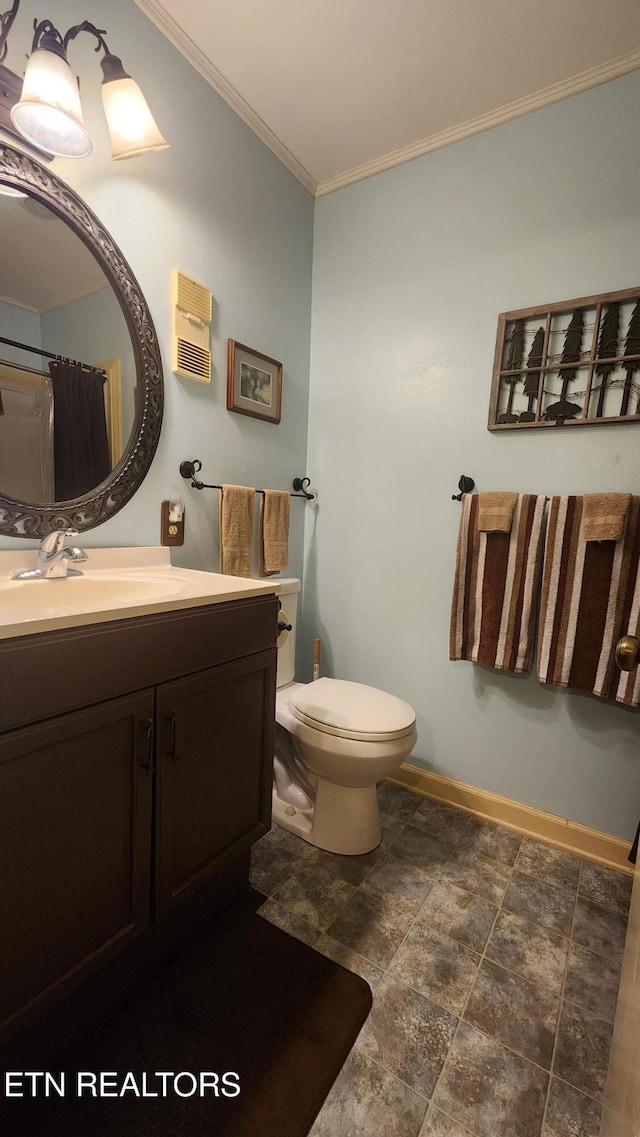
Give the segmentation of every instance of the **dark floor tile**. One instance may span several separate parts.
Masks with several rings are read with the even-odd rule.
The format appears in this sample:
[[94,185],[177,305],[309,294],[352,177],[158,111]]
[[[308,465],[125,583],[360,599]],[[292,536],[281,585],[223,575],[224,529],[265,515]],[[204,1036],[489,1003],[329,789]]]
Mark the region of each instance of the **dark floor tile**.
[[310,946],[314,946],[320,934],[318,929],[278,904],[272,899],[268,899],[259,910],[259,914],[270,922],[289,934]]
[[452,1013],[460,1014],[472,985],[480,960],[479,956],[444,936],[417,923],[411,929],[396,954],[389,970],[404,982]]
[[274,895],[277,903],[299,917],[321,930],[325,930],[355,892],[354,886],[333,876],[325,870],[314,864],[302,866]]
[[633,877],[595,862],[585,861],[582,868],[579,890],[580,895],[588,900],[601,905],[606,908],[614,909],[623,913],[627,913],[629,908]]
[[273,845],[301,859],[312,862],[316,860],[319,850],[315,847],[296,835],[274,823],[269,833],[260,841],[260,845]]
[[421,796],[403,787],[389,781],[384,781],[377,786],[378,803],[380,812],[391,815],[405,822],[409,821],[416,812],[422,800]]
[[511,973],[485,959],[481,964],[464,1013],[464,1019],[510,1049],[546,1069],[550,1068],[560,1004],[559,998],[549,994],[520,976]]
[[434,883],[434,877],[413,865],[396,859],[392,853],[383,857],[364,882],[362,886],[363,890],[381,896],[410,916],[415,916]]
[[378,985],[384,973],[382,970],[363,957],[324,933],[314,944],[315,949],[335,962],[365,979],[373,991]]
[[499,826],[487,820],[476,817],[472,817],[463,839],[464,847],[503,863],[512,866],[522,843],[522,835],[511,830]]
[[377,896],[359,890],[353,897],[327,930],[330,937],[334,938],[383,969],[389,964],[403,939],[411,922],[411,918],[399,911],[397,907]]
[[539,985],[543,990],[558,995],[561,991],[569,944],[567,940],[552,933],[546,929],[507,912],[500,911],[486,949],[487,958]]
[[299,865],[299,860],[292,854],[272,844],[267,844],[262,841],[253,846],[251,857],[250,876],[250,883],[254,887],[268,896],[273,894],[293,873]]
[[599,1137],[602,1109],[599,1103],[552,1077],[546,1114],[541,1137]]
[[539,924],[560,935],[569,936],[571,928],[576,895],[565,889],[556,887],[525,873],[514,871],[503,899],[504,908],[534,923]]
[[565,1002],[561,1012],[553,1066],[553,1073],[574,1087],[599,1100],[603,1097],[605,1086],[613,1027],[602,1020],[591,1017],[578,1007]]
[[539,1137],[544,1110],[548,1076],[540,1069],[525,1059],[512,1053],[471,1026],[461,1022],[433,1098],[433,1105],[466,1126],[475,1137]]
[[524,838],[514,866],[519,870],[543,880],[550,884],[574,891],[577,887],[581,861],[579,857],[564,850],[536,841],[528,836]]
[[426,1117],[422,1128],[419,1137],[473,1137],[469,1130],[464,1127],[460,1123],[449,1117],[433,1106],[431,1106]]
[[456,849],[441,874],[441,880],[450,882],[497,905],[501,902],[511,874],[509,867],[480,855],[464,849]]
[[426,1100],[376,1063],[357,1050],[351,1051],[310,1133],[310,1137],[371,1137],[384,1134],[384,1137],[418,1137],[427,1104]]
[[468,892],[449,882],[440,881],[433,886],[418,914],[418,920],[426,926],[442,933],[477,952],[482,953],[495,919],[497,908],[480,897]]
[[570,952],[563,997],[568,1001],[576,1004],[589,1014],[611,1023],[614,1022],[620,974],[621,960],[618,956],[608,961],[577,944],[572,944]]
[[411,824],[407,824],[403,831],[393,844],[391,850],[394,857],[416,866],[433,875],[437,874],[447,862],[455,847],[450,843],[431,836],[426,831],[416,828]]
[[573,940],[595,953],[607,958],[613,955],[619,957],[623,954],[626,935],[627,919],[624,913],[603,907],[588,900],[579,894],[577,902],[572,936]]
[[431,1096],[458,1024],[458,1019],[434,1003],[386,974],[377,990],[372,1009],[358,1038],[357,1047],[426,1098]]
[[443,840],[451,844],[456,844],[462,839],[470,823],[471,815],[462,811],[429,798],[424,798],[417,812],[412,819],[412,824],[419,828],[423,829],[433,837]]
[[378,847],[383,853],[389,851],[395,841],[403,830],[406,823],[401,819],[392,815],[380,812],[381,836],[381,841]]
[[379,848],[365,854],[356,856],[342,855],[319,850],[315,864],[331,873],[335,876],[356,886],[361,884],[380,860],[384,853]]

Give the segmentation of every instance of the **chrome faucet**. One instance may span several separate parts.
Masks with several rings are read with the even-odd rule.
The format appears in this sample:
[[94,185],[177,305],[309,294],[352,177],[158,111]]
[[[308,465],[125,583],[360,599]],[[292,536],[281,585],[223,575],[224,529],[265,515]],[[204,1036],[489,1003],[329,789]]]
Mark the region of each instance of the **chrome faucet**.
[[23,570],[14,574],[12,579],[19,580],[48,579],[83,575],[81,570],[69,566],[87,561],[89,556],[84,550],[78,547],[66,547],[65,542],[66,538],[77,536],[78,532],[75,528],[54,530],[43,538],[37,555],[38,565],[35,569]]

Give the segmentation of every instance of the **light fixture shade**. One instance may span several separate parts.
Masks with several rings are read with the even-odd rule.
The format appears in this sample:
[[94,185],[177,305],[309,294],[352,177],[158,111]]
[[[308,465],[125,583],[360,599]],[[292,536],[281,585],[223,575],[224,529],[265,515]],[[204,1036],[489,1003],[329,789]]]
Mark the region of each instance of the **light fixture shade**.
[[102,99],[112,144],[112,159],[121,159],[133,157],[149,151],[156,151],[168,148],[170,144],[164,139],[155,122],[145,99],[138,85],[131,77],[123,75],[121,77],[105,80],[102,85]]
[[26,139],[52,155],[78,158],[87,156],[92,150],[91,139],[84,125],[77,82],[66,60],[59,55],[44,48],[37,48],[30,57],[26,69],[21,98],[11,110],[11,118],[15,127]]

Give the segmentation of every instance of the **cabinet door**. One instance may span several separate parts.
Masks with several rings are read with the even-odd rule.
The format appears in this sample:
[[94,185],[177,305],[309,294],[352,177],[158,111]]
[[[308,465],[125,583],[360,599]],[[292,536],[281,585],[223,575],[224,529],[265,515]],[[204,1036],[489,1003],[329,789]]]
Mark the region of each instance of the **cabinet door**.
[[270,827],[276,653],[266,652],[203,672],[157,688],[157,721],[158,747],[157,764],[155,913],[158,918],[212,877],[223,865],[249,848]]
[[150,836],[152,815],[151,734],[153,692],[145,692],[0,735],[0,910],[3,930],[0,935],[0,1021],[17,1025],[61,994],[73,981],[137,935],[149,922]]

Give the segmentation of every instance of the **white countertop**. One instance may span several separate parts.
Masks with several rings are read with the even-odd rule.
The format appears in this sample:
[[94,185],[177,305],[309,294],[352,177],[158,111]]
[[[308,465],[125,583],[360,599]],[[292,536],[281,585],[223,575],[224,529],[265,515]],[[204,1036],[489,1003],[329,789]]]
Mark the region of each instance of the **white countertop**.
[[279,592],[278,579],[248,579],[172,566],[168,547],[91,549],[82,576],[44,580],[12,581],[12,574],[23,569],[35,567],[37,549],[0,551],[0,640],[52,630],[220,603],[255,596]]

